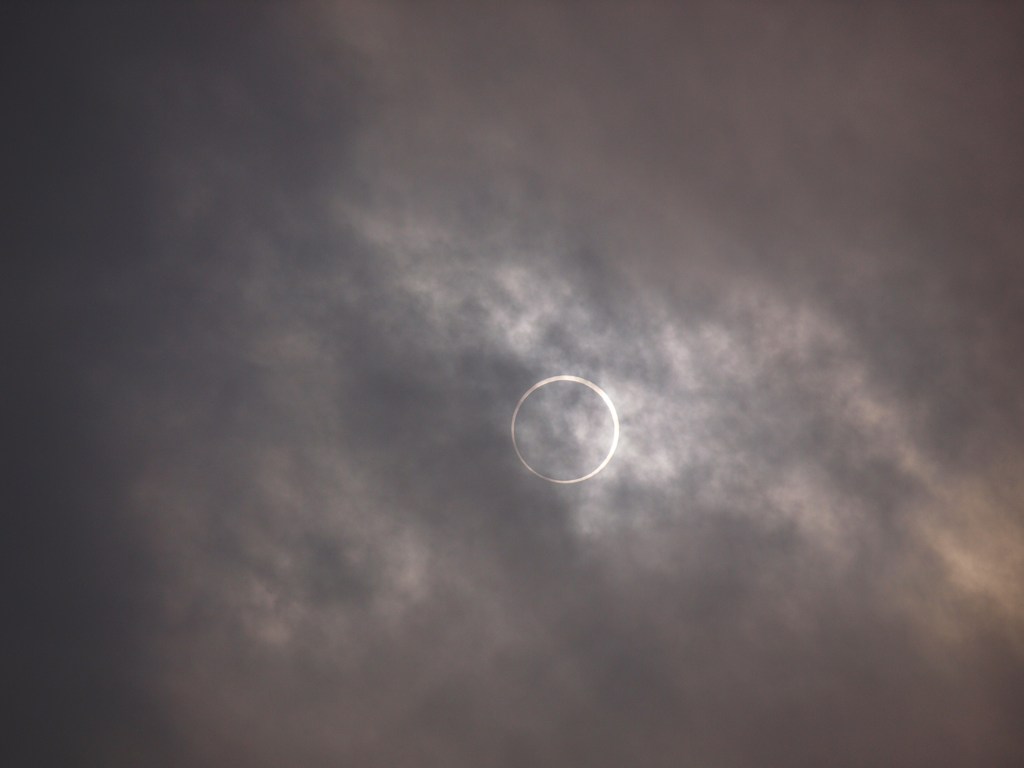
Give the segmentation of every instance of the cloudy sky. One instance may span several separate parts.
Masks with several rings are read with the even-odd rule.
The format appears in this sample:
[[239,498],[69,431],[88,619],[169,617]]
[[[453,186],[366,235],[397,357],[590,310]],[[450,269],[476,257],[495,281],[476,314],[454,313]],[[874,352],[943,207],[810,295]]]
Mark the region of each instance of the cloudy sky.
[[[10,502],[4,505],[5,697],[14,701],[10,765],[476,767],[1018,766],[1024,764],[1024,95],[1024,6],[1013,3],[344,2],[27,4],[5,10],[5,392]],[[611,396],[622,424],[617,454],[602,473],[578,485],[547,484],[520,465],[508,434],[513,407],[532,383],[560,373],[590,378]],[[606,415],[586,402],[547,397],[524,432],[534,461],[561,473],[600,459],[608,442]]]

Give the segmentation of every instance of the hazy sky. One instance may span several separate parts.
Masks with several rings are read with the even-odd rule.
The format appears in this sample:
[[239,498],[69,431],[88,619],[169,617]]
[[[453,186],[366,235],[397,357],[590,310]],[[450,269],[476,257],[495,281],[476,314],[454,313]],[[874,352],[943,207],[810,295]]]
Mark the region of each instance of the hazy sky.
[[[1024,6],[1014,3],[366,2],[26,4],[4,10],[5,335],[11,339],[3,379],[9,456],[3,563],[5,697],[15,704],[4,764],[79,766],[356,766],[360,768],[1024,766]],[[513,407],[530,385],[556,373],[587,377],[609,393],[622,421],[617,455],[601,474],[576,486],[545,483],[520,465],[508,434]]]

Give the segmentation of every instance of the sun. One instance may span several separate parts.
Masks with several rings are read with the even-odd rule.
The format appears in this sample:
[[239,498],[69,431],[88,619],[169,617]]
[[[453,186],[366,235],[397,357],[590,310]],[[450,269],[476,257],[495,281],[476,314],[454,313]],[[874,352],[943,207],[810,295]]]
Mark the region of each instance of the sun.
[[[611,460],[617,448],[619,437],[619,420],[614,404],[606,392],[594,383],[581,377],[563,374],[552,377],[539,381],[528,389],[519,400],[513,412],[511,423],[511,434],[514,450],[521,463],[533,474],[549,482],[560,484],[571,484],[578,483],[593,477],[606,467]],[[581,476],[570,479],[558,479],[542,474],[535,469],[526,461],[521,452],[516,439],[516,421],[520,410],[525,401],[535,392],[541,388],[555,382],[570,382],[580,384],[589,388],[601,397],[610,413],[613,425],[613,434],[608,452],[602,461],[591,471]]]

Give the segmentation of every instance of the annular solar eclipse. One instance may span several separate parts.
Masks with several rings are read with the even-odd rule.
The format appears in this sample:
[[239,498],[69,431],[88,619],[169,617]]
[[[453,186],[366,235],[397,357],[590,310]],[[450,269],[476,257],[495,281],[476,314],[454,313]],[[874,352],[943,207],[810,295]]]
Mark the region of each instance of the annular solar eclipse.
[[[520,398],[513,412],[511,424],[511,434],[513,446],[517,456],[526,469],[535,475],[549,482],[559,484],[571,484],[578,483],[593,477],[606,467],[611,460],[616,450],[619,438],[619,419],[613,403],[605,391],[594,383],[581,377],[563,374],[544,379],[531,386]],[[592,390],[602,399],[610,414],[613,426],[613,433],[608,452],[600,463],[590,471],[580,476],[568,479],[554,478],[539,471],[528,463],[521,452],[516,435],[516,422],[521,408],[528,398],[538,390],[555,382],[569,382],[582,385]]]

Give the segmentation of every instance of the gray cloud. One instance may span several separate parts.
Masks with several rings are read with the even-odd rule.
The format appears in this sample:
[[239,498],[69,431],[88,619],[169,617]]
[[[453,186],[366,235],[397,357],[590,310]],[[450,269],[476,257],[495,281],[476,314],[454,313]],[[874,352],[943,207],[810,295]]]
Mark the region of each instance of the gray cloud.
[[[529,5],[450,4],[348,3],[17,12],[24,42],[12,54],[23,77],[14,94],[19,296],[7,302],[22,361],[12,379],[18,453],[9,584],[15,599],[21,763],[164,765],[1016,765],[1021,758],[1022,598],[1021,288],[1021,15],[1004,3],[854,8],[837,4]],[[600,476],[577,486],[549,486],[519,466],[507,434],[512,408],[531,383],[559,372],[589,377],[610,393],[622,419],[619,453]]]

